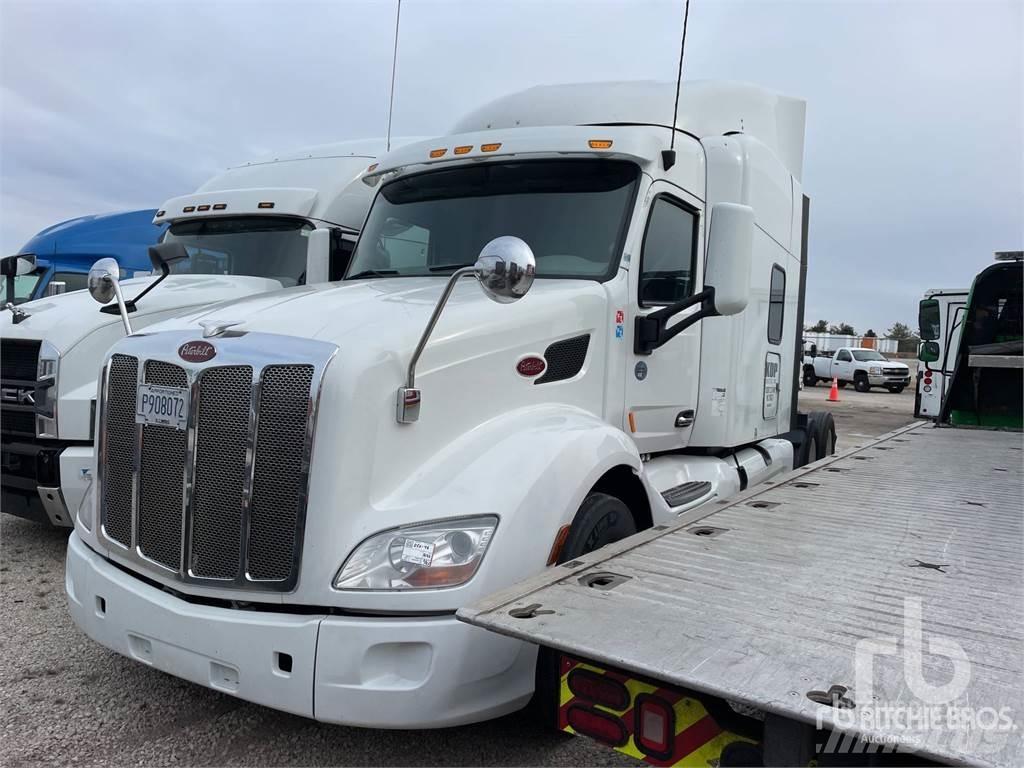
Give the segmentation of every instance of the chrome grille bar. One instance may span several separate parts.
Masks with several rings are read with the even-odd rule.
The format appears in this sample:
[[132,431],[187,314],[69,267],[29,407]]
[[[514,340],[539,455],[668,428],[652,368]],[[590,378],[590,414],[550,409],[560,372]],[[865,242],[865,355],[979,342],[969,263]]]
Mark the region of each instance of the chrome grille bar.
[[[110,557],[148,572],[159,580],[250,590],[289,591],[298,580],[307,503],[310,457],[318,397],[324,371],[337,350],[333,344],[264,334],[245,334],[216,340],[216,356],[205,364],[185,362],[175,354],[182,343],[197,340],[194,332],[170,332],[124,338],[109,360],[102,394],[99,462],[100,540],[119,545],[110,549]],[[190,409],[187,429],[135,423],[137,386],[142,383],[189,388]]]

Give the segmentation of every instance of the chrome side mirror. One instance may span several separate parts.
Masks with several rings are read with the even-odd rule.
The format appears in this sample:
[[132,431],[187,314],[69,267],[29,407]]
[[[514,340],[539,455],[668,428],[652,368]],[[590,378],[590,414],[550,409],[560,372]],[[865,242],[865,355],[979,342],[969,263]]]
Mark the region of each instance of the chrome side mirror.
[[119,286],[119,265],[115,259],[107,257],[97,260],[90,269],[87,280],[88,289],[92,297],[101,304],[108,304],[112,298],[116,299],[126,333],[130,335],[132,331],[126,306]]
[[492,240],[485,245],[474,265],[456,270],[451,276],[422,334],[408,366],[406,385],[397,389],[396,418],[400,424],[417,422],[421,403],[421,392],[415,385],[415,368],[430,336],[458,280],[470,274],[477,278],[484,293],[497,303],[508,304],[521,299],[530,289],[534,281],[536,268],[534,254],[526,242],[515,236],[502,236]]
[[494,301],[500,303],[512,303],[523,297],[532,286],[535,276],[535,257],[529,245],[520,238],[512,236],[502,236],[492,240],[484,246],[473,268],[473,273],[477,278],[485,294]]

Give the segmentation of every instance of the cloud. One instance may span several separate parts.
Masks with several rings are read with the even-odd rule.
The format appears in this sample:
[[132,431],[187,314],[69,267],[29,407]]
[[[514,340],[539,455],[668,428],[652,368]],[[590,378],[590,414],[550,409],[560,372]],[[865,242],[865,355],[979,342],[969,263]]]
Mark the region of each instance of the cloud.
[[[766,0],[692,1],[685,77],[740,79],[803,97],[809,101],[804,186],[812,201],[807,316],[879,328],[914,319],[917,300],[927,287],[965,285],[995,251],[1024,244],[1024,83],[1019,58],[1024,16],[1018,2],[935,3],[911,2],[818,3]],[[24,3],[7,1],[0,6],[0,243],[7,254],[48,224],[80,214],[157,205],[169,197],[189,192],[221,168],[268,153],[325,142],[382,135],[386,126],[395,5],[388,2],[190,2]],[[395,135],[431,135],[446,132],[461,114],[498,95],[540,83],[618,79],[671,79],[675,73],[682,5],[675,0],[641,2],[404,0],[394,118]]]

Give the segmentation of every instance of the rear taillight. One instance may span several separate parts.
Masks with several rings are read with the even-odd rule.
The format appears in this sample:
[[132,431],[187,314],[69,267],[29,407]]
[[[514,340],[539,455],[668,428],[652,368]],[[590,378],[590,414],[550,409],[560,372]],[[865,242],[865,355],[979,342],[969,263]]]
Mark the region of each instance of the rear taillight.
[[628,735],[625,725],[617,718],[599,711],[578,706],[570,706],[567,715],[567,722],[576,732],[615,747],[622,746],[628,741]]
[[629,693],[625,686],[617,680],[585,669],[575,668],[568,675],[567,682],[570,690],[574,695],[613,710],[625,710],[629,703]]

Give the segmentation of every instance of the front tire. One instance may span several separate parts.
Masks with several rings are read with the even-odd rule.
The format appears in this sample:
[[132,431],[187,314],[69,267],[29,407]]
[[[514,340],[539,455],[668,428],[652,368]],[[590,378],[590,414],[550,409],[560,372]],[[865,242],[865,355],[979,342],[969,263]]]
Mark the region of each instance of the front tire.
[[898,385],[891,385],[887,387],[888,391],[894,394],[900,394],[905,389],[905,385],[900,384]]
[[[607,493],[591,492],[583,501],[574,518],[568,535],[558,558],[559,565],[583,556],[606,545],[627,537],[637,532],[635,521],[629,507],[620,499]],[[545,728],[557,729],[560,687],[560,677],[558,665],[558,653],[542,646],[538,652],[535,676],[535,692],[527,706],[530,716]]]
[[818,379],[816,375],[813,371],[813,369],[809,370],[805,369],[803,375],[803,382],[805,387],[813,387],[817,385]]
[[866,375],[861,374],[856,377],[854,381],[854,386],[856,391],[864,393],[869,392],[871,388],[870,384]]

